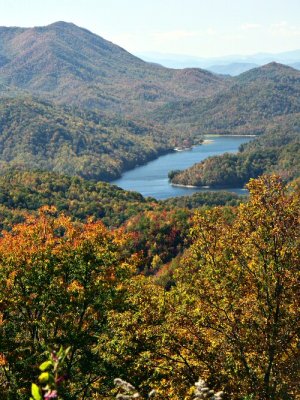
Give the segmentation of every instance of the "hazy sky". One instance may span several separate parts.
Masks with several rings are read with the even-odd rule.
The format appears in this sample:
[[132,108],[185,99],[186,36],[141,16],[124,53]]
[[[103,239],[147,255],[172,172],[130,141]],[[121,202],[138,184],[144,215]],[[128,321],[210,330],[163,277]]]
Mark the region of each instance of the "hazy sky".
[[156,52],[186,54],[202,57],[220,56],[232,54],[250,54],[260,52],[278,52],[300,48],[300,0],[0,0],[0,26],[27,26],[45,25],[60,20],[72,22],[88,29],[134,53],[141,52]]

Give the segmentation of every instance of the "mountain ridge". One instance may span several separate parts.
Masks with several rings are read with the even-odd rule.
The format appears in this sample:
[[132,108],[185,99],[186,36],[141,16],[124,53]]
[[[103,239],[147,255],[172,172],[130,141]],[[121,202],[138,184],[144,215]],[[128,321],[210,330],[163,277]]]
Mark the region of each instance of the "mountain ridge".
[[33,95],[43,97],[62,104],[67,103],[97,109],[108,109],[124,113],[138,113],[146,107],[151,108],[155,105],[181,98],[205,97],[225,86],[226,80],[207,71],[199,69],[175,70],[148,63],[131,54],[119,46],[85,29],[70,23],[60,21],[44,27],[24,28],[0,28],[0,58],[2,62],[0,66],[0,79],[9,85],[30,91]]
[[124,170],[146,162],[172,149],[172,141],[176,138],[161,128],[152,124],[116,116],[109,116],[101,113],[54,105],[50,102],[40,100],[28,97],[11,98],[0,98],[0,166],[3,174],[8,167],[16,167],[21,169],[53,171],[69,175],[75,175],[90,179],[94,179],[107,181],[119,177]]
[[156,109],[151,115],[157,122],[164,123],[168,126],[181,127],[187,124],[192,130],[207,134],[211,133],[218,134],[262,134],[269,124],[276,124],[276,118],[282,116],[300,112],[300,71],[278,63],[270,63],[264,66],[253,69],[231,79],[229,87],[208,98],[175,102]]

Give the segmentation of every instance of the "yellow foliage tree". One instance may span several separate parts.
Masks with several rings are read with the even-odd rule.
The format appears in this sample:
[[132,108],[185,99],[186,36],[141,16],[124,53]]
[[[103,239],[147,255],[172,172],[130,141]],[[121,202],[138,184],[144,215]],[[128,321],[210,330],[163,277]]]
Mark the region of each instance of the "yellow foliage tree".
[[126,309],[123,313],[113,311],[109,320],[111,340],[104,340],[110,346],[105,353],[104,345],[99,347],[108,359],[127,367],[123,374],[129,373],[135,384],[147,383],[148,387],[155,387],[164,399],[191,399],[188,389],[200,376],[207,381],[212,388],[224,388],[231,399],[250,398],[260,400],[296,399],[299,394],[299,342],[300,322],[299,309],[300,293],[299,289],[300,243],[300,192],[286,187],[277,176],[264,176],[249,183],[250,197],[248,202],[229,213],[220,208],[195,213],[191,235],[192,244],[177,267],[174,276],[175,285],[168,291],[154,284],[153,280],[140,277],[132,281]]
[[300,200],[299,191],[289,191],[277,176],[265,176],[249,182],[250,199],[248,203],[240,205],[233,222],[226,220],[219,208],[194,217],[193,244],[185,258],[177,277],[178,286],[176,290],[181,297],[181,304],[184,304],[182,316],[188,330],[206,342],[207,356],[203,355],[203,361],[207,361],[207,372],[214,375],[235,397],[252,394],[254,398],[267,400],[288,398],[299,393],[299,335],[300,327],[299,305],[300,295],[299,285],[300,249]]

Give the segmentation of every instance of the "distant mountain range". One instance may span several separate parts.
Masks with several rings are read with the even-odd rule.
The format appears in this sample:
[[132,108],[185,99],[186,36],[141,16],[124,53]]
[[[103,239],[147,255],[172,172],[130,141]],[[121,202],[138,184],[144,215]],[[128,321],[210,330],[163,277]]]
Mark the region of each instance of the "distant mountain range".
[[300,69],[300,49],[298,50],[272,54],[273,53],[260,53],[252,55],[232,55],[221,57],[204,58],[192,56],[175,54],[167,54],[151,52],[137,53],[138,56],[146,61],[157,63],[170,68],[202,68],[218,74],[222,74],[236,76],[253,68],[261,66],[268,63],[275,62],[285,64],[296,69]]

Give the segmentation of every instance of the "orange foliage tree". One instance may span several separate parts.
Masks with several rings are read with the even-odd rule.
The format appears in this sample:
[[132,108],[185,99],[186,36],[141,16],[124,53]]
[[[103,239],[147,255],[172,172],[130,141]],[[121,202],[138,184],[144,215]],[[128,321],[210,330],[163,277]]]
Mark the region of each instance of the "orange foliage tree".
[[1,389],[7,399],[28,399],[29,382],[33,380],[36,366],[47,349],[54,349],[63,346],[71,345],[66,373],[71,379],[68,385],[66,399],[85,398],[95,390],[99,390],[100,379],[111,379],[109,366],[103,364],[100,358],[93,350],[97,342],[98,335],[106,329],[107,312],[122,306],[124,292],[123,285],[135,267],[135,257],[129,257],[125,250],[126,237],[109,232],[101,222],[83,224],[74,224],[69,218],[57,214],[55,209],[44,207],[37,218],[31,217],[24,223],[15,226],[11,232],[4,232],[0,240],[0,369]]

